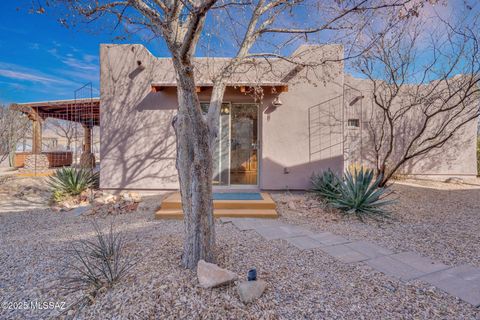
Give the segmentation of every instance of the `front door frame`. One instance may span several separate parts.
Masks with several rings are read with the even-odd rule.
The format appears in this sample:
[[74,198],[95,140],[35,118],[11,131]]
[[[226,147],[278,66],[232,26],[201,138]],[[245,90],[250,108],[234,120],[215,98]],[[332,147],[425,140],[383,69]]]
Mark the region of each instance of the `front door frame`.
[[[250,102],[240,102],[224,101],[221,103],[228,103],[230,106],[229,129],[230,148],[229,153],[229,162],[230,160],[229,170],[230,171],[231,165],[231,126],[232,122],[231,115],[233,105],[255,105],[257,108],[257,171],[256,184],[230,184],[230,173],[229,171],[228,179],[228,185],[214,185],[213,188],[214,191],[227,191],[233,189],[249,190],[253,190],[258,191],[260,184],[260,175],[262,163],[262,153],[261,132],[261,128],[262,116],[260,107],[261,107],[260,103]],[[201,101],[201,103],[210,103],[207,101]]]
[[[257,161],[256,184],[231,184],[229,179],[229,186],[238,189],[258,189],[259,185],[260,174],[261,144],[260,140],[261,136],[260,128],[260,115],[261,117],[260,108],[260,103],[248,102],[245,103],[241,102],[236,103],[231,103],[231,106],[236,105],[255,105],[257,108],[257,144],[256,142],[257,148]],[[231,115],[230,117],[230,137],[231,135]],[[231,143],[229,147],[231,148]],[[230,151],[231,154],[231,149]]]

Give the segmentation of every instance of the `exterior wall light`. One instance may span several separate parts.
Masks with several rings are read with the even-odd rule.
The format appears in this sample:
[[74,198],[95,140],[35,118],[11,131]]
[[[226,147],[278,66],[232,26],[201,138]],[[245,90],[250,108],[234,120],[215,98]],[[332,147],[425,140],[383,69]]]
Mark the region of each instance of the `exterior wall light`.
[[282,105],[283,105],[283,103],[278,96],[273,100],[272,104],[274,107],[278,107]]

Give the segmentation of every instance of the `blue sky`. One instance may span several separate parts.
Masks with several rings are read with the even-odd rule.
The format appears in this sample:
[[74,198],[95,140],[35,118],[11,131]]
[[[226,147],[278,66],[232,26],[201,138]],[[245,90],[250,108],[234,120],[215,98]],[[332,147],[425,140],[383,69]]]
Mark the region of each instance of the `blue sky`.
[[[73,98],[73,91],[87,82],[92,82],[94,88],[99,89],[99,66],[98,59],[99,43],[108,42],[108,38],[98,35],[94,36],[64,28],[53,17],[46,15],[28,14],[28,3],[22,6],[22,1],[0,1],[0,103],[37,101]],[[16,9],[20,2],[20,10]],[[98,95],[98,91],[93,94]]]
[[[57,17],[51,12],[41,15],[28,13],[30,1],[20,0],[21,1],[4,0],[0,2],[0,103],[39,101],[59,99],[74,99],[74,90],[89,82],[93,84],[95,97],[99,95],[99,43],[113,43],[114,36],[105,32],[89,33],[82,30],[65,28],[57,22]],[[165,55],[164,49],[152,43],[146,43],[147,47],[155,54]],[[126,42],[132,42],[143,43],[142,39],[133,37]]]
[[[42,101],[60,99],[73,99],[75,90],[91,81],[94,89],[93,96],[99,96],[99,44],[104,43],[112,43],[116,37],[107,30],[102,30],[97,24],[95,32],[87,32],[86,28],[73,28],[68,29],[60,25],[57,19],[62,16],[58,8],[46,8],[46,14],[29,14],[31,0],[0,0],[0,103],[8,104],[14,102]],[[226,37],[219,25],[227,26],[221,21],[211,21],[210,36],[199,45],[198,52],[201,56],[206,47],[216,47],[216,54],[221,56],[232,55],[232,39]],[[143,43],[156,56],[169,56],[168,52],[163,44],[159,41],[146,42],[148,35],[145,31],[131,36],[123,42],[130,43]],[[437,6],[436,10],[443,11],[443,15],[448,16],[457,1],[463,0],[451,0],[448,6]],[[431,6],[426,6],[425,11],[432,10]],[[473,3],[476,0],[467,0]]]

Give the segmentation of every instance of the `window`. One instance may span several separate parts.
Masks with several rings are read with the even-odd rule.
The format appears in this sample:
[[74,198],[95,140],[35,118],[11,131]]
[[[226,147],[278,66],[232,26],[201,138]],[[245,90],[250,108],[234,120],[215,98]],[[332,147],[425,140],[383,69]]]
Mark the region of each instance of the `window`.
[[360,123],[359,119],[348,119],[347,124],[348,127],[358,127],[356,128],[360,127]]

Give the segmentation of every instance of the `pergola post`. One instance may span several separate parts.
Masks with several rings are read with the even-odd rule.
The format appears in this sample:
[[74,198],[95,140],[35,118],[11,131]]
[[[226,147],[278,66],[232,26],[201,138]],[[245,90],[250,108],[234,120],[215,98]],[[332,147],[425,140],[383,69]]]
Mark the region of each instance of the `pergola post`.
[[35,154],[41,154],[42,150],[42,121],[40,117],[35,113],[29,118],[32,122],[32,153]]
[[92,153],[92,147],[91,143],[92,135],[92,128],[91,126],[83,125],[84,137],[84,141],[83,152],[86,153]]
[[93,153],[92,152],[92,125],[84,124],[82,124],[84,133],[83,146],[83,151],[80,160],[80,165],[83,167],[87,168],[91,168],[95,167],[95,157]]

